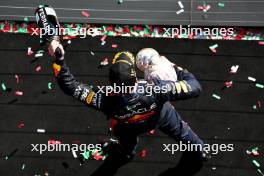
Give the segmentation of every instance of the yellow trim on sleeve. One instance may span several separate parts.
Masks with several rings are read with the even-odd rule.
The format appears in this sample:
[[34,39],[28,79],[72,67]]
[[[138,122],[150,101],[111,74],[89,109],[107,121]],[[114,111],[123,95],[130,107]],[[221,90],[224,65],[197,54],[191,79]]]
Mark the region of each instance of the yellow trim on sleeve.
[[181,93],[181,86],[179,82],[177,82],[175,83],[176,89],[176,90],[178,94]]
[[188,93],[189,92],[185,82],[181,81],[178,83],[180,83],[182,90],[183,88],[184,93]]

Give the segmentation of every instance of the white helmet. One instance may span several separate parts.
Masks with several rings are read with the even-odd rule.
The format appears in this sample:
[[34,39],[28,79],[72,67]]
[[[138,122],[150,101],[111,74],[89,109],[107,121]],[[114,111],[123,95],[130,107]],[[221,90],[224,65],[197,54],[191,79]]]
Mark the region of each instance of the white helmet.
[[166,80],[177,81],[177,75],[175,71],[174,66],[175,64],[169,61],[166,57],[162,56],[160,56],[158,52],[155,50],[151,48],[145,48],[141,50],[140,50],[137,55],[136,58],[136,64],[139,70],[143,71],[144,72],[144,76],[146,80],[151,82],[152,79],[155,78],[163,80]]
[[149,65],[155,65],[159,63],[159,59],[160,55],[159,54],[155,49],[149,48],[145,48],[141,50],[137,53],[136,60],[136,64],[139,70],[143,71],[147,68],[148,68]]

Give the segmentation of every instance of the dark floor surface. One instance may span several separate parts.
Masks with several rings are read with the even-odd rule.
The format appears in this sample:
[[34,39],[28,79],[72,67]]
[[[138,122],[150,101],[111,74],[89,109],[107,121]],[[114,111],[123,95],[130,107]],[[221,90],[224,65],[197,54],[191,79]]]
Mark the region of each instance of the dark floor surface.
[[[143,47],[153,47],[179,65],[187,68],[196,75],[203,87],[203,91],[200,97],[195,99],[176,102],[175,107],[198,135],[207,143],[215,143],[234,144],[235,152],[222,152],[214,156],[197,176],[251,176],[258,175],[256,168],[252,163],[252,159],[257,159],[263,166],[264,122],[264,96],[263,89],[255,88],[255,83],[248,81],[247,76],[255,77],[258,82],[263,84],[264,80],[263,68],[264,64],[264,47],[252,41],[221,41],[199,40],[152,39],[134,38],[107,38],[105,46],[100,46],[100,37],[95,38],[75,39],[67,51],[67,63],[78,79],[86,83],[100,85],[107,83],[107,67],[99,71],[97,67],[104,57],[112,58],[116,51],[129,50],[135,53]],[[34,56],[27,56],[27,47],[32,47],[33,50],[40,49],[38,39],[28,35],[14,34],[6,34],[0,33],[0,82],[6,84],[9,92],[0,91],[0,175],[7,176],[21,175],[20,176],[44,175],[45,170],[49,172],[50,176],[87,175],[96,169],[101,163],[100,161],[90,161],[84,166],[80,167],[78,161],[74,159],[71,152],[51,152],[40,155],[36,152],[30,152],[31,144],[46,143],[51,138],[67,143],[78,140],[82,143],[96,143],[105,137],[108,130],[108,124],[103,114],[88,108],[64,94],[58,87],[53,77],[50,58],[46,54],[35,61]],[[175,143],[168,137],[158,132],[154,135],[147,134],[142,136],[138,150],[147,149],[148,153],[146,158],[136,157],[134,161],[128,164],[119,171],[118,176],[154,176],[177,163],[180,153],[173,155],[162,151],[162,143]],[[261,156],[255,158],[246,154],[246,150],[260,146]],[[224,82],[233,80],[233,86],[225,91],[221,90]],[[208,48],[217,42],[219,46],[216,54],[212,54]],[[229,74],[231,65],[239,65],[238,73],[234,74]],[[251,107],[260,99],[263,107],[255,110]],[[5,161],[4,157],[16,149],[19,150],[9,159]],[[24,95],[20,97],[13,95],[16,90],[24,91]],[[213,93],[220,95],[222,100],[212,98]],[[39,128],[45,129],[46,133],[42,134],[35,131]],[[16,85],[15,74],[19,75],[21,81]],[[48,82],[53,82],[53,90],[48,89]],[[65,169],[61,163],[67,162],[69,168]],[[42,66],[41,71],[35,72],[36,66]],[[119,48],[113,49],[111,44],[117,44]],[[21,123],[25,123],[23,128],[16,127]],[[25,169],[21,170],[22,163],[26,165]],[[92,50],[96,55],[90,55]]]

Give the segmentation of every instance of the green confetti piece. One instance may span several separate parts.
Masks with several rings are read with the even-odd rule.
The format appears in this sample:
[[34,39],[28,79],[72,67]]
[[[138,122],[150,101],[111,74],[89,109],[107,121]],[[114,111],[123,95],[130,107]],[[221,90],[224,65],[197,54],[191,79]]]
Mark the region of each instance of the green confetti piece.
[[23,21],[24,20],[26,22],[30,21],[29,20],[29,18],[28,17],[24,17]]
[[256,160],[252,160],[252,162],[256,167],[260,167],[260,165]]
[[218,6],[222,8],[226,6],[225,5],[223,2],[219,2],[218,5]]
[[48,84],[48,89],[51,90],[52,88],[52,83],[50,81]]
[[208,48],[213,49],[214,49],[218,47],[218,44],[213,44],[215,45],[212,45]]
[[256,147],[251,150],[253,151],[258,151],[259,149],[260,148]]
[[212,97],[217,99],[220,100],[221,98],[221,97],[215,94],[213,94]]
[[101,159],[104,160],[110,155],[106,154],[107,155],[103,155],[105,156]]
[[24,163],[23,163],[21,167],[21,170],[24,170],[26,166]]
[[121,4],[125,1],[122,0],[118,0],[118,4]]
[[262,88],[263,90],[264,86],[264,85],[256,83],[258,84],[254,85],[259,88]]
[[253,105],[253,109],[257,109],[257,106],[255,105]]
[[11,30],[7,31],[12,33],[13,32],[13,28],[14,24],[12,23],[10,23],[10,29]]
[[3,83],[1,85],[3,91],[6,91],[7,89],[6,85]]
[[89,159],[90,155],[90,151],[88,151],[82,154],[85,159]]

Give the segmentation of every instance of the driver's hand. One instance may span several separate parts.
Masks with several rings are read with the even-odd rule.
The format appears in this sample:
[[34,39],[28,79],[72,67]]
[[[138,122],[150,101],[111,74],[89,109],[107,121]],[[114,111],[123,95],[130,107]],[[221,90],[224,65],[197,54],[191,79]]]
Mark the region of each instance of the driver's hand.
[[60,43],[60,42],[56,40],[51,40],[53,41],[49,44],[48,49],[49,55],[55,58],[55,54],[54,54],[57,47],[59,47],[60,48],[62,53],[62,57],[57,59],[62,60],[64,59],[64,56],[65,52],[63,47]]

